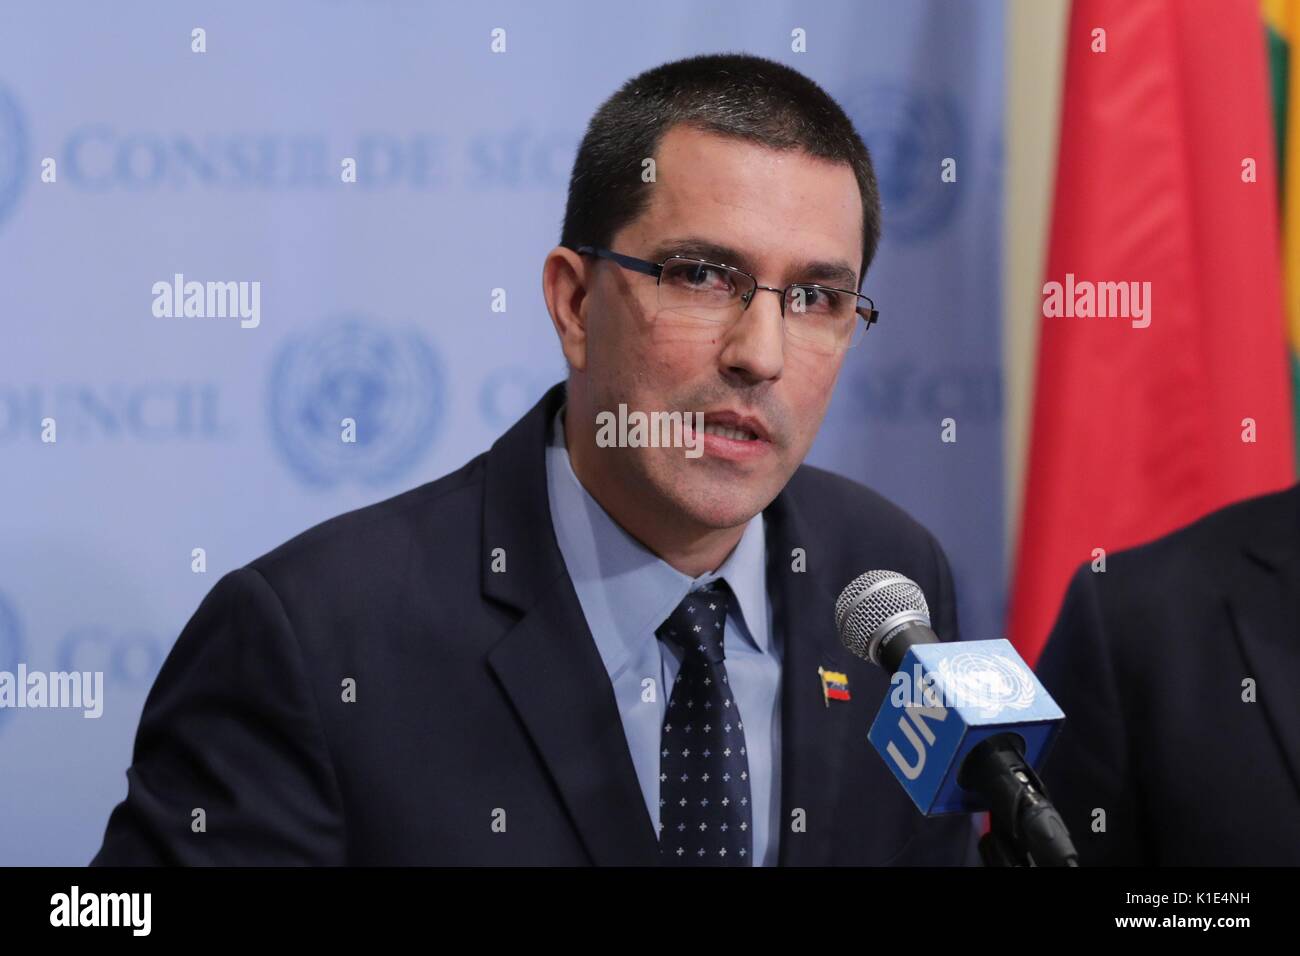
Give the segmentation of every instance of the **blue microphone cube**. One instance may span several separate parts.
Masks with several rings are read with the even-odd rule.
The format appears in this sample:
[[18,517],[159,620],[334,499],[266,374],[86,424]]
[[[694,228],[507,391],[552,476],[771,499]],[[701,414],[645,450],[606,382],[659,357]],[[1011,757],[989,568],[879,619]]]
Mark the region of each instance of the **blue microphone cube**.
[[891,679],[891,688],[869,732],[869,739],[919,809],[925,815],[987,810],[979,795],[958,787],[957,776],[967,754],[984,739],[1008,731],[1023,738],[1025,760],[1037,769],[1054,741],[1065,716],[1009,642],[997,640],[913,644]]

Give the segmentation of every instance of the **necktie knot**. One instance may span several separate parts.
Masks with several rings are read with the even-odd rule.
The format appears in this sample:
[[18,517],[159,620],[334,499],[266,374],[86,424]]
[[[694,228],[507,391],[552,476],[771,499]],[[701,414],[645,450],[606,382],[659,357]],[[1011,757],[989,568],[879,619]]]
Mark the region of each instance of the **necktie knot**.
[[732,595],[724,580],[719,579],[698,590],[688,593],[656,632],[658,638],[670,641],[682,648],[687,655],[700,655],[714,665],[724,660],[723,638],[726,618]]

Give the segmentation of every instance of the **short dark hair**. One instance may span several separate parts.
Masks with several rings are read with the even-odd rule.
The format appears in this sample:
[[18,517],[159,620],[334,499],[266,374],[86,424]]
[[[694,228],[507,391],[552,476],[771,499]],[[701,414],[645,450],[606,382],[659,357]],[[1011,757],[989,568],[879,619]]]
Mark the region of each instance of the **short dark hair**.
[[573,165],[560,244],[574,249],[581,244],[608,246],[614,234],[641,214],[650,200],[652,183],[642,182],[642,160],[653,155],[666,131],[682,123],[711,133],[743,139],[775,150],[799,150],[819,158],[850,165],[860,188],[863,214],[863,253],[859,282],[865,277],[881,235],[881,209],[878,187],[869,151],[842,108],[815,82],[788,66],[758,56],[728,53],[697,56],[660,65],[629,80],[600,106],[588,125]]

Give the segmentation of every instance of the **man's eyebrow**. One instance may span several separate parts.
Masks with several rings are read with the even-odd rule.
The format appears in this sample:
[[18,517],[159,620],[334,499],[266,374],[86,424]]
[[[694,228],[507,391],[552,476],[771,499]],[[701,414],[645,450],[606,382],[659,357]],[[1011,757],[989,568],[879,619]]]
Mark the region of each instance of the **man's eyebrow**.
[[801,264],[795,268],[794,273],[801,278],[794,281],[811,281],[853,291],[857,290],[857,272],[845,262],[808,261]]
[[[702,259],[734,267],[750,273],[754,272],[752,260],[744,253],[732,247],[696,236],[684,236],[663,241],[656,244],[646,256],[652,261],[660,262],[671,256]],[[857,290],[857,272],[845,262],[810,260],[798,264],[791,270],[797,282],[813,282]]]

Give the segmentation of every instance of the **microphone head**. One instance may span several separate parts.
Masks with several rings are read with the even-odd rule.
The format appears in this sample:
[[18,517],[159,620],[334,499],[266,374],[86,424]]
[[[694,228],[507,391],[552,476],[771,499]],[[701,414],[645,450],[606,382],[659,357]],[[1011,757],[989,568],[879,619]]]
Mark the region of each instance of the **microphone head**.
[[853,654],[881,667],[877,652],[882,638],[901,624],[915,621],[930,627],[929,608],[922,590],[914,581],[899,573],[886,570],[873,570],[860,575],[844,588],[836,601],[835,612],[836,628],[842,643]]

